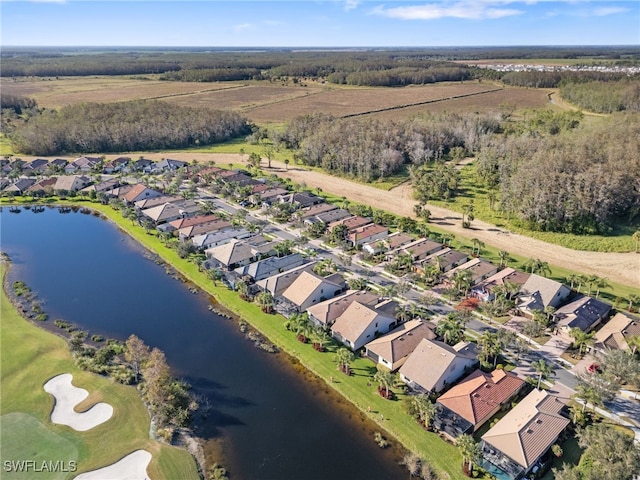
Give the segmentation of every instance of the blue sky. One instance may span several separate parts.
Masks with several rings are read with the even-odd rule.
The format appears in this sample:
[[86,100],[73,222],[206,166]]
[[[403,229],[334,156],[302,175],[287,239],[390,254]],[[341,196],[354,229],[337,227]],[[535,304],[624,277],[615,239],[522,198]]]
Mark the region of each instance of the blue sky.
[[581,0],[435,0],[415,1],[393,0],[254,0],[144,1],[40,0],[36,1],[0,0],[1,44],[7,46],[192,46],[235,47],[262,46],[350,47],[560,45],[640,45],[640,0],[611,1]]

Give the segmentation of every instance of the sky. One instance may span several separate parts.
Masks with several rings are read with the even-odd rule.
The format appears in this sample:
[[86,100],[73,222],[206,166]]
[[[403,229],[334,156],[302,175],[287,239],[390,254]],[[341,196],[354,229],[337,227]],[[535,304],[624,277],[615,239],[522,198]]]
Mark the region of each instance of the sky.
[[168,0],[0,0],[0,42],[2,46],[193,46],[226,47],[419,47],[444,46],[627,45],[640,45],[640,0],[431,0],[417,1],[395,0],[215,0],[178,1]]

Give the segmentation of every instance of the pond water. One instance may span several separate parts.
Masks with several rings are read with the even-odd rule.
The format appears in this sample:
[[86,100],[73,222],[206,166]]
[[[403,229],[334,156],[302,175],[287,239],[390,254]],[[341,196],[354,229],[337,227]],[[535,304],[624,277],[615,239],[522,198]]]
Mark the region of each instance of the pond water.
[[[236,323],[208,311],[209,301],[204,295],[193,295],[183,283],[166,274],[164,268],[144,256],[144,251],[111,223],[90,215],[73,212],[62,214],[55,208],[47,208],[40,214],[25,210],[13,214],[5,207],[0,214],[1,247],[13,261],[10,281],[23,280],[36,292],[50,318],[67,320],[92,333],[124,341],[131,333],[139,336],[150,346],[162,349],[176,374],[185,378],[198,394],[205,395],[212,408],[206,420],[197,425],[197,432],[222,458],[215,459],[227,468],[234,479],[296,479],[387,479],[406,478],[405,470],[399,466],[399,450],[381,450],[373,441],[373,425],[320,382],[316,382],[297,371],[287,355],[266,353],[256,348],[240,334]],[[283,321],[281,317],[274,316],[274,321]]]

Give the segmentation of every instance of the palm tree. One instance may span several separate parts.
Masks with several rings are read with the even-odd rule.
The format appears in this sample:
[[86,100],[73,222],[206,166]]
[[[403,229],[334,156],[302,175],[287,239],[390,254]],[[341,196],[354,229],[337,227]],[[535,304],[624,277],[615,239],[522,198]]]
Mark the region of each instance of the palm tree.
[[510,259],[510,253],[504,250],[500,250],[498,253],[498,257],[500,262],[499,266],[500,268],[505,267],[506,267]]
[[282,240],[284,241],[278,243],[273,247],[276,252],[278,257],[283,257],[290,254],[293,246],[293,241],[291,240]]
[[609,281],[605,278],[598,277],[594,284],[596,288],[596,294],[595,298],[598,300],[601,289],[608,288],[612,287],[611,286],[608,282]]
[[469,270],[459,270],[454,273],[453,279],[454,287],[458,293],[466,297],[468,290],[471,286],[472,282],[472,272]]
[[361,277],[353,277],[347,281],[347,283],[350,289],[355,290],[368,290],[369,286],[369,284],[367,280]]
[[455,235],[450,233],[443,233],[441,237],[443,244],[443,245],[451,247],[452,243],[455,238]]
[[542,358],[539,360],[531,362],[531,366],[535,369],[539,376],[538,379],[537,389],[540,389],[541,383],[543,378],[547,378],[552,375],[555,370],[553,366]]
[[[468,203],[463,205],[462,210],[463,208],[462,223],[463,228],[469,228],[471,223],[474,219],[474,209],[473,202],[471,199]],[[467,217],[465,220],[465,216]]]
[[335,356],[338,364],[338,368],[347,375],[350,375],[350,364],[354,361],[355,357],[352,351],[345,347],[341,347],[343,348],[338,349]]
[[640,347],[640,335],[632,335],[628,337],[627,337],[626,341],[628,346],[631,350],[631,352],[634,356]]
[[421,422],[427,429],[431,429],[431,424],[436,414],[436,408],[434,404],[427,395],[423,394],[411,396],[410,405],[411,409]]
[[640,295],[633,294],[629,294],[627,298],[628,302],[628,310],[632,312],[633,305],[639,303],[640,303]]
[[401,463],[405,465],[408,470],[410,475],[410,479],[419,472],[420,466],[421,461],[419,456],[412,452],[408,452],[404,457]]
[[593,344],[595,335],[595,332],[588,333],[584,331],[577,327],[573,327],[569,332],[569,336],[573,338],[573,342],[574,348],[578,349],[580,355],[583,355],[583,348],[585,351],[588,346]]
[[246,300],[249,298],[249,285],[243,280],[239,280],[235,285],[235,289],[238,293],[241,299]]
[[635,244],[635,253],[638,253],[639,249],[640,241],[640,229],[632,234],[632,239],[634,240]]
[[471,476],[473,469],[473,464],[479,460],[481,454],[479,445],[471,435],[467,434],[464,434],[456,439],[456,444],[463,458],[463,470],[466,476]]
[[324,351],[325,344],[329,341],[329,337],[322,327],[316,325],[311,332],[311,340],[314,348],[318,351]]
[[463,338],[465,329],[463,320],[458,313],[449,313],[445,318],[438,321],[436,328],[436,333],[442,337],[445,343],[450,345],[454,345],[460,341]]
[[217,286],[217,282],[222,279],[222,272],[216,268],[212,268],[207,270],[207,277],[213,282],[214,286]]
[[480,355],[483,359],[483,363],[487,362],[489,358],[493,358],[493,366],[496,366],[498,356],[501,351],[502,347],[498,334],[487,330],[478,338],[478,345],[480,349]]
[[475,253],[475,252],[477,248],[477,255],[480,256],[481,252],[481,248],[485,246],[484,242],[476,238],[472,239],[472,241],[473,246],[472,249],[472,254]]
[[262,290],[257,296],[256,294],[255,300],[258,304],[263,312],[268,313],[273,313],[274,299],[270,291],[266,290]]
[[385,390],[385,398],[389,399],[389,389],[394,382],[394,375],[390,371],[386,370],[378,370],[375,374],[373,378],[374,381],[378,382],[379,386],[379,392],[383,389]]
[[587,283],[588,289],[587,296],[591,296],[591,291],[594,286],[598,282],[599,278],[597,275],[590,275],[588,276],[587,277]]
[[570,283],[570,289],[573,290],[574,288],[574,284],[577,284],[579,279],[577,274],[572,274],[565,278],[568,283]]
[[424,265],[423,270],[423,278],[425,282],[428,286],[432,286],[437,284],[440,280],[440,270],[437,265],[429,263],[429,264]]

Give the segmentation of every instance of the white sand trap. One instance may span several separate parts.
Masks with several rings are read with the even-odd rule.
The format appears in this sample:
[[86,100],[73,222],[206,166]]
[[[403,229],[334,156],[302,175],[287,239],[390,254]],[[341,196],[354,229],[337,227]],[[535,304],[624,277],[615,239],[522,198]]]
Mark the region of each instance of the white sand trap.
[[51,415],[51,421],[56,424],[60,424],[69,426],[77,431],[87,431],[109,420],[113,414],[113,407],[106,403],[98,403],[86,411],[81,413],[75,412],[74,407],[90,395],[87,390],[73,386],[72,383],[72,375],[67,373],[56,376],[51,379],[44,384],[44,390],[55,397],[55,402],[53,411]]
[[144,450],[136,450],[115,463],[106,467],[81,474],[75,477],[74,480],[149,480],[146,469],[152,458],[152,454]]

